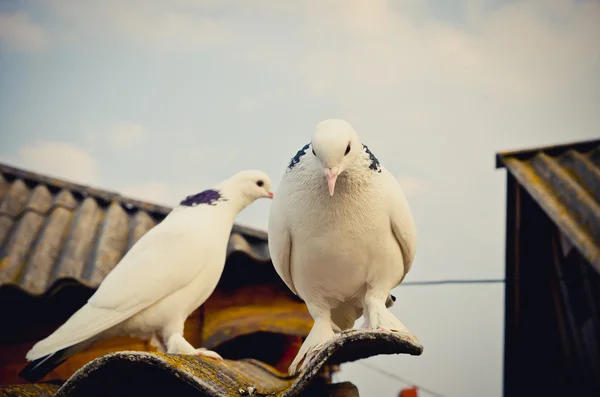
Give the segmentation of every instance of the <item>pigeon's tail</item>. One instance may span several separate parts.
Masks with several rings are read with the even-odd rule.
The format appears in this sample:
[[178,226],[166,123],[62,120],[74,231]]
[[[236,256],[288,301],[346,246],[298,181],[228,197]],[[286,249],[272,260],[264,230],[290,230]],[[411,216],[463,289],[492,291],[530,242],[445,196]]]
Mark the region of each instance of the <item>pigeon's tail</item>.
[[26,367],[19,373],[19,377],[25,379],[30,382],[35,382],[39,380],[49,373],[69,358],[79,352],[84,350],[96,340],[94,339],[90,340],[87,340],[70,347],[64,348],[58,351],[36,359],[28,363]]
[[86,304],[69,318],[65,323],[49,336],[35,344],[26,355],[27,360],[31,361],[19,375],[25,378],[30,379],[42,377],[74,354],[78,353],[105,336],[110,329],[122,321],[130,313],[102,308],[97,308]]

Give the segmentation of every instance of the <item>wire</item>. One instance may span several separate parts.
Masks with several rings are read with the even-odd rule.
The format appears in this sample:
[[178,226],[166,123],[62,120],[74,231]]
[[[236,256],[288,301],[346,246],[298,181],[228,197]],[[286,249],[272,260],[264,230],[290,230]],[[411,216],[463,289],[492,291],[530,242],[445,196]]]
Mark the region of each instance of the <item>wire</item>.
[[400,286],[405,286],[428,285],[437,285],[460,284],[481,284],[504,283],[507,281],[504,279],[458,279],[454,280],[445,280],[423,281],[409,281],[401,283]]
[[427,388],[417,384],[405,378],[403,378],[395,374],[373,365],[368,364],[364,362],[356,362],[359,364],[381,374],[388,377],[410,386],[416,386],[419,390],[427,393],[437,397],[447,397],[444,395]]
[[[451,280],[409,281],[401,283],[400,286],[411,286],[434,285],[470,284],[497,284],[501,283],[514,285],[529,281],[526,279],[457,279]],[[550,281],[578,281],[591,278],[586,276],[570,277],[566,277],[552,277]]]

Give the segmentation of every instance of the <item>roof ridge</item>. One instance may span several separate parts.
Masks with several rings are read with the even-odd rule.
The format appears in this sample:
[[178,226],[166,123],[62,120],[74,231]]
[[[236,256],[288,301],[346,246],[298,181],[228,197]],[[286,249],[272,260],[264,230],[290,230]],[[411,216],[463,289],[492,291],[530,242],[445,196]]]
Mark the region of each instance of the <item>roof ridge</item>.
[[505,168],[505,159],[508,157],[516,157],[520,159],[526,159],[533,156],[539,152],[543,152],[555,156],[569,150],[586,151],[592,150],[600,146],[600,139],[589,139],[591,140],[577,141],[573,141],[560,144],[540,146],[517,150],[502,151],[496,153],[496,168]]
[[[10,176],[27,181],[43,184],[56,189],[66,189],[73,193],[76,193],[84,197],[90,197],[108,204],[113,201],[120,203],[126,210],[141,209],[152,214],[156,214],[166,216],[174,208],[169,206],[154,203],[124,196],[118,192],[90,185],[85,185],[60,177],[56,177],[27,170],[4,163],[0,161],[0,174]],[[234,224],[233,228],[233,232],[241,233],[256,238],[263,239],[267,239],[267,232],[263,230],[243,225]]]

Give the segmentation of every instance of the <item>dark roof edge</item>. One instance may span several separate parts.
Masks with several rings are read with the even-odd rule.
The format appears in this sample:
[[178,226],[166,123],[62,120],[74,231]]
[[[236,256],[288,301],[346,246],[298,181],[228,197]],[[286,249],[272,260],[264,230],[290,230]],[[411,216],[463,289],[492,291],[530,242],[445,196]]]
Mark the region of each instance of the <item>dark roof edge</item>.
[[540,152],[544,152],[553,156],[560,154],[565,151],[572,149],[583,152],[595,149],[600,145],[600,139],[591,139],[593,140],[580,141],[539,147],[519,150],[500,152],[496,153],[496,162],[495,167],[496,169],[505,168],[506,166],[504,159],[508,157],[515,157],[522,160],[532,156]]
[[[0,173],[13,176],[20,179],[37,183],[41,183],[57,189],[66,189],[84,196],[91,196],[109,203],[114,200],[129,209],[134,208],[143,210],[150,213],[162,216],[165,216],[173,209],[170,207],[125,197],[116,192],[84,185],[60,178],[44,175],[12,166],[5,163],[0,163]],[[235,224],[232,231],[241,234],[263,240],[267,240],[267,232],[246,226]]]
[[[323,349],[317,354],[303,372],[294,377],[267,368],[255,359],[245,359],[239,360],[252,363],[274,378],[293,380],[291,386],[286,390],[281,390],[275,394],[283,397],[295,397],[305,390],[325,364],[339,364],[358,360],[382,354],[406,354],[416,356],[422,355],[423,346],[419,343],[406,335],[379,331],[351,330],[343,333],[327,342]],[[156,366],[173,376],[174,381],[184,382],[193,387],[205,396],[216,397],[223,395],[223,390],[216,390],[217,386],[193,371],[193,366],[188,367],[179,365],[174,366],[168,354],[137,351],[122,351],[108,354],[88,363],[75,372],[61,387],[54,396],[61,397],[68,397],[80,394],[76,391],[80,383],[85,381],[89,378],[94,378],[99,381],[101,367],[112,365],[121,361],[130,361],[141,367]],[[206,361],[210,362],[214,369],[218,370],[221,365],[227,365],[226,362],[213,362],[208,359],[191,356],[180,356],[183,360]],[[232,379],[234,382],[239,379]]]

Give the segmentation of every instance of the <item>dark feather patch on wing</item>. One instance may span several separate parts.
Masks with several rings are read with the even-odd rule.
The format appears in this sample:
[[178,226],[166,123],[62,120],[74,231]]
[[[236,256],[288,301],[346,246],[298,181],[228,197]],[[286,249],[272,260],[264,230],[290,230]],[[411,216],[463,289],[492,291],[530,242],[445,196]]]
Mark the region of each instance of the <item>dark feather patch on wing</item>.
[[380,172],[381,172],[381,166],[378,159],[375,156],[368,148],[367,146],[363,144],[363,147],[368,155],[370,160],[370,163],[369,168],[375,171]]
[[310,144],[306,144],[303,148],[299,150],[291,160],[288,166],[288,169],[292,169],[295,165],[299,163],[302,156],[304,156],[306,154],[306,150],[309,148]]
[[184,200],[180,202],[180,205],[183,206],[193,207],[202,204],[210,205],[215,206],[217,202],[224,201],[228,201],[221,194],[218,190],[210,189],[196,194],[188,196]]

